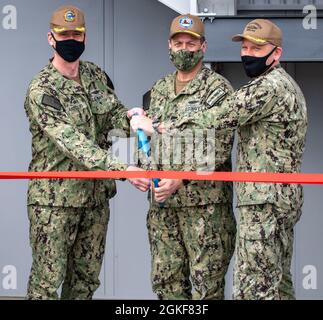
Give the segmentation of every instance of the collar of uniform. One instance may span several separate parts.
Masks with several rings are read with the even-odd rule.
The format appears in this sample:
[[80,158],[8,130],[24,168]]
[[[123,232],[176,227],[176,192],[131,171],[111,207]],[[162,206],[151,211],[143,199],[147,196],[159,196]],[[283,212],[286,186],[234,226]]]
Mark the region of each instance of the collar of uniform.
[[272,68],[271,68],[263,73],[261,76],[267,75],[268,74],[277,69],[281,68],[280,62],[279,64]]
[[[84,90],[83,88],[80,84],[73,80],[71,80],[62,75],[53,65],[51,61],[48,65],[48,69],[50,73],[55,84],[55,88],[60,91],[64,91],[64,93],[71,94],[84,94]],[[83,78],[82,76],[84,68],[83,63],[84,62],[80,61],[80,68],[79,73],[80,71],[80,77],[83,84]]]
[[203,67],[202,67],[200,71],[198,73],[179,94],[180,95],[185,95],[183,94],[191,95],[195,93],[200,89],[203,82],[204,81],[202,81],[207,70],[207,68]]
[[246,84],[241,87],[238,91],[243,88],[245,88],[256,85],[256,84],[260,83],[265,80],[267,76],[271,75],[272,72],[276,72],[277,71],[282,70],[282,68],[280,64],[279,64],[272,68],[271,68],[265,72],[261,75],[257,77],[253,78]]
[[198,91],[200,89],[201,85],[203,82],[202,80],[206,72],[207,68],[203,67],[202,67],[198,74],[192,80],[178,95],[176,95],[175,90],[175,84],[177,73],[178,72],[175,72],[165,78],[165,84],[157,90],[165,96],[169,97],[170,100],[173,100],[179,96],[184,95],[184,94],[191,95]]

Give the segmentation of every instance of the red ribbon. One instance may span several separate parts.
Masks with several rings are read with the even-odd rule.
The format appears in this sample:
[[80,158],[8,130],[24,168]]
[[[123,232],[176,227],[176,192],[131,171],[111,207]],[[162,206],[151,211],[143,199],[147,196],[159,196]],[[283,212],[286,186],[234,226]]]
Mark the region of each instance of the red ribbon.
[[0,180],[25,179],[109,179],[132,178],[156,178],[196,180],[232,181],[233,182],[260,182],[273,183],[296,184],[323,184],[323,174],[290,173],[268,173],[246,172],[202,172],[180,171],[70,171],[66,172],[0,172]]

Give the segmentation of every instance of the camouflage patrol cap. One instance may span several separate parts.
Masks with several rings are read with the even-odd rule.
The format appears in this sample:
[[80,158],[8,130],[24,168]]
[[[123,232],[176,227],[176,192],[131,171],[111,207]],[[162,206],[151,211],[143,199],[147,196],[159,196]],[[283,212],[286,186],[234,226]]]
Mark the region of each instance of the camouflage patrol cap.
[[258,45],[264,45],[269,43],[274,45],[278,47],[282,47],[282,32],[279,27],[269,20],[265,19],[255,19],[247,24],[242,34],[238,34],[232,37],[232,41],[242,41],[245,39],[250,41]]
[[189,14],[184,14],[186,15],[181,15],[177,17],[172,21],[170,29],[170,33],[169,37],[170,39],[175,35],[179,33],[187,33],[197,38],[201,38],[205,36],[205,30],[204,25],[200,18],[196,16]]
[[70,30],[82,32],[86,32],[84,14],[81,10],[74,6],[70,5],[64,5],[55,10],[52,15],[50,22],[50,27],[55,33],[59,33]]

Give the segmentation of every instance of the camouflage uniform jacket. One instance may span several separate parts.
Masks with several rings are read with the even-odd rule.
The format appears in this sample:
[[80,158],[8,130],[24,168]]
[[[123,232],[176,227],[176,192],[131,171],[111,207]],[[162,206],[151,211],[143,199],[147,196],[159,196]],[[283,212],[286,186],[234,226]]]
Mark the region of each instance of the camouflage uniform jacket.
[[[171,74],[160,80],[154,85],[151,91],[151,100],[149,110],[147,111],[150,118],[159,118],[163,123],[171,119],[175,124],[188,115],[202,113],[213,108],[221,108],[221,103],[226,96],[234,91],[227,80],[218,74],[206,68],[202,68],[195,78],[177,95],[175,92],[176,73]],[[215,141],[213,132],[212,131],[206,139],[203,135],[204,130],[200,131],[199,136],[195,135],[190,137],[187,133],[181,132],[176,139],[171,141],[163,139],[165,135],[154,134],[151,139],[152,157],[151,169],[160,170],[176,170],[181,171],[190,169],[192,163],[200,163],[201,167],[205,165],[205,149],[207,143],[212,146],[210,160],[215,156],[214,148],[219,152],[224,151],[220,155],[222,163],[215,169],[219,171],[231,171],[231,153],[234,135],[228,132]],[[227,203],[232,201],[232,184],[228,183],[211,181],[192,181],[179,190],[166,201],[165,207],[169,206],[174,207],[203,205],[214,203]],[[194,125],[187,127],[188,131],[195,126]],[[214,169],[213,162],[209,165]],[[159,152],[156,151],[159,145]]]
[[[32,159],[29,167],[29,171],[71,171],[94,170],[124,170],[127,166],[114,157],[108,149],[111,145],[109,139],[109,131],[117,128],[129,132],[129,122],[126,116],[127,109],[121,105],[113,91],[108,86],[108,77],[100,68],[90,62],[80,62],[80,78],[83,86],[62,76],[50,62],[30,83],[25,102],[25,110],[29,120],[32,137]],[[28,204],[71,207],[87,207],[101,204],[116,193],[115,180],[99,180],[55,179],[43,180],[39,179],[29,181],[28,196]]]
[[[266,73],[252,80],[230,96],[224,104],[228,108],[214,109],[197,117],[182,119],[181,123],[172,123],[166,124],[170,132],[179,125],[183,128],[193,125],[205,127],[207,122],[209,127],[219,130],[231,130],[237,128],[239,137],[237,160],[237,171],[246,172],[262,172],[287,173],[300,172],[303,152],[304,152],[307,127],[307,112],[305,99],[298,85],[279,65]],[[260,183],[237,183],[237,189],[238,205],[249,205],[271,203],[286,209],[297,208],[303,204],[303,190],[301,185],[295,185]]]

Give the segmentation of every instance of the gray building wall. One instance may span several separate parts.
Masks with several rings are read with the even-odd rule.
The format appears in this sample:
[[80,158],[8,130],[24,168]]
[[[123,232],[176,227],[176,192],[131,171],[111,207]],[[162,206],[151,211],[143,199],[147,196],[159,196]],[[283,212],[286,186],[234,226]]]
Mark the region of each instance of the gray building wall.
[[[150,0],[80,0],[68,2],[78,6],[86,12],[88,28],[88,39],[86,52],[83,58],[95,62],[106,70],[114,81],[117,93],[122,102],[129,107],[141,105],[142,96],[152,85],[155,81],[173,70],[168,58],[167,40],[169,24],[176,13],[156,1]],[[2,41],[0,56],[2,67],[0,76],[1,94],[0,140],[1,146],[0,171],[26,171],[30,160],[30,136],[23,106],[25,94],[29,81],[47,62],[51,55],[51,49],[47,43],[48,22],[51,12],[66,1],[32,0],[25,1],[13,0],[9,2],[18,9],[18,19],[17,30],[6,30],[0,25],[0,37]],[[146,195],[137,191],[126,182],[118,182],[118,194],[111,202],[111,219],[109,225],[106,256],[101,275],[102,284],[95,296],[101,298],[119,298],[150,299],[155,297],[151,291],[149,275],[150,271],[150,260],[146,226],[146,214],[148,206]],[[29,246],[26,201],[27,181],[0,181],[0,296],[24,296],[31,263],[31,251]],[[321,186],[306,186],[304,214],[296,230],[295,250],[293,268],[297,298],[302,299],[323,299],[323,280],[320,276],[323,270],[323,262],[320,247],[323,237],[320,230],[323,225],[323,218],[319,199],[323,191]],[[321,88],[323,68],[321,63],[286,64],[287,69],[296,79],[304,91],[307,99],[310,121],[303,172],[322,172],[321,124],[323,112],[320,106],[323,96]],[[241,65],[234,63],[223,64],[223,72],[236,88],[246,82]],[[309,264],[317,268],[317,290],[306,290],[303,286],[303,268]],[[17,271],[17,289],[6,290],[6,266],[14,266]],[[133,145],[133,141],[120,140],[115,142],[120,156],[125,161],[130,159],[131,151],[125,152]],[[227,276],[227,298],[231,295],[232,269]],[[0,9],[8,4],[6,0],[0,0]],[[235,55],[239,55],[238,46]]]

